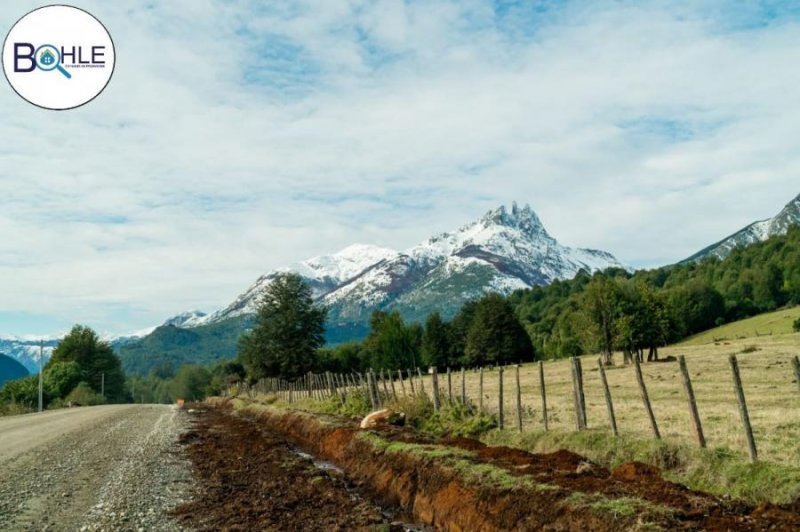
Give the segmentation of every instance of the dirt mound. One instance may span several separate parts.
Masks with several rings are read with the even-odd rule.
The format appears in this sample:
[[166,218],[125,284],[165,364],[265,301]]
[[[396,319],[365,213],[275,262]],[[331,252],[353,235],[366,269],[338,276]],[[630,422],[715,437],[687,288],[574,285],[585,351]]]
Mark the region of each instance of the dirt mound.
[[658,468],[639,462],[631,462],[617,467],[612,473],[612,477],[618,480],[625,481],[649,481],[656,480],[661,481],[661,473]]

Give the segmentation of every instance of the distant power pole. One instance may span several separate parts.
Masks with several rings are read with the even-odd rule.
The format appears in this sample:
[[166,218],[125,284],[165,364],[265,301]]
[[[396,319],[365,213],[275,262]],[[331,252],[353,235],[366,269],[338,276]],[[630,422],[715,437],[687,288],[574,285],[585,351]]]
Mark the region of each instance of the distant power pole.
[[101,375],[101,397],[102,395],[105,399],[104,388],[104,372],[102,372]]
[[38,403],[38,412],[42,412],[43,408],[43,373],[42,369],[43,351],[43,339],[40,339],[39,370]]

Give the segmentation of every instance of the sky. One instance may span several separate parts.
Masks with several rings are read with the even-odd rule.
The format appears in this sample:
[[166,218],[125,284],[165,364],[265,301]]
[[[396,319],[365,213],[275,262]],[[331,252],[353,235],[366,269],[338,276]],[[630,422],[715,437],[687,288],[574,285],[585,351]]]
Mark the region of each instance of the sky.
[[[79,322],[108,334],[121,334],[161,323],[165,318],[188,309],[217,310],[268,270],[360,242],[403,250],[438,232],[454,229],[505,203],[530,203],[552,235],[565,245],[605,249],[630,266],[651,268],[677,261],[755,220],[771,217],[800,192],[800,89],[800,4],[795,2],[413,1],[364,1],[268,2],[231,0],[137,1],[76,1],[72,4],[92,12],[110,30],[117,53],[116,71],[106,91],[85,107],[63,112],[45,111],[25,102],[1,79],[0,94],[0,335],[56,334]],[[0,31],[4,32],[40,2],[6,0],[0,4]]]

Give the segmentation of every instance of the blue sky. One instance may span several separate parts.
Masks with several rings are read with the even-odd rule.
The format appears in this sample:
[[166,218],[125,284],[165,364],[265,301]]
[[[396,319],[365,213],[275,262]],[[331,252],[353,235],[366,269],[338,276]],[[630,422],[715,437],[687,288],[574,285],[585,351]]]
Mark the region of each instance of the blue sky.
[[[264,271],[360,241],[404,249],[435,233],[457,227],[499,204],[531,203],[553,236],[568,245],[605,249],[634,266],[657,266],[679,260],[756,219],[769,217],[800,192],[800,154],[797,137],[800,109],[800,5],[794,2],[601,2],[358,1],[280,2],[190,0],[163,2],[128,1],[76,3],[99,17],[112,32],[118,55],[117,70],[107,90],[90,105],[64,113],[46,112],[21,101],[6,84],[0,91],[0,334],[55,334],[80,321],[112,335],[147,327],[188,308],[213,310],[228,303]],[[6,29],[39,2],[10,0],[0,5],[0,28]]]

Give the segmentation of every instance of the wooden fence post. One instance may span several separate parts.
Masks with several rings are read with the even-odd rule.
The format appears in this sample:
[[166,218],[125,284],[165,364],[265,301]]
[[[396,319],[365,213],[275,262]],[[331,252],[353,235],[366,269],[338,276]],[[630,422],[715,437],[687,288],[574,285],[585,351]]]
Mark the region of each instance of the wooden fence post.
[[641,366],[638,357],[634,357],[634,365],[636,377],[644,405],[649,418],[654,438],[661,439],[661,437],[651,405],[641,369]]
[[504,429],[504,408],[503,375],[503,367],[498,365],[498,380],[499,388],[498,411],[498,424],[500,429]]
[[387,370],[387,375],[391,386],[392,396],[392,397],[395,402],[398,400],[398,396],[396,390],[394,379],[392,375],[391,370]]
[[543,362],[541,359],[538,363],[539,375],[539,379],[541,394],[542,406],[542,410],[544,430],[548,432],[548,419],[547,406],[546,395],[545,380]]
[[738,402],[740,415],[747,441],[748,449],[750,460],[753,463],[757,461],[757,451],[749,416],[739,370],[738,362],[735,355],[729,355],[729,361],[733,379],[734,387]]
[[369,390],[369,394],[371,405],[373,410],[376,410],[378,406],[377,401],[375,390],[374,377],[371,371],[369,369],[366,373],[367,377],[367,381]]
[[326,372],[326,379],[328,383],[328,388],[330,392],[329,398],[330,397],[336,396],[337,392],[336,387],[334,381],[333,383],[333,378],[331,372],[327,371]]
[[695,397],[691,381],[686,362],[685,356],[682,355],[678,357],[679,361],[679,367],[681,374],[684,389],[687,397],[690,415],[698,445],[702,448],[706,448],[706,443],[698,411]]
[[601,358],[598,358],[598,365],[601,381],[603,387],[608,416],[613,436],[618,436],[618,431],[616,421],[613,405],[612,398],[608,384],[604,366]]
[[484,387],[484,369],[481,365],[479,372],[479,411],[483,413],[484,407],[484,395],[483,391]]
[[800,357],[796,356],[792,358],[792,363],[794,370],[795,378],[799,389],[800,389]]
[[419,382],[420,392],[424,395],[426,395],[424,384],[424,381],[421,370],[418,366],[417,368],[417,372],[419,377]]
[[415,396],[416,394],[415,385],[414,385],[412,369],[411,371],[409,368],[408,373],[409,379],[409,383],[412,395]]
[[586,407],[586,403],[584,391],[584,386],[582,366],[582,362],[580,358],[576,356],[575,361],[577,371],[576,372],[578,383],[579,396],[581,411],[581,417],[583,428],[585,430],[588,426],[587,414]]
[[466,391],[465,380],[465,370],[463,366],[461,369],[461,399],[462,405],[466,405],[467,403]]
[[380,379],[382,383],[382,388],[383,386],[385,396],[388,401],[389,397],[389,393],[388,386],[387,386],[383,368],[381,368],[380,373]]
[[432,375],[433,401],[434,411],[438,412],[440,408],[439,388],[438,381],[438,369],[435,365],[432,369]]
[[451,368],[447,366],[447,374],[448,396],[448,400],[449,404],[453,404],[452,383]]
[[578,431],[585,429],[586,427],[585,413],[583,403],[583,397],[581,369],[577,357],[570,357],[571,367],[571,373],[573,385],[573,389],[576,423],[576,427]]
[[401,387],[403,395],[403,397],[406,397],[407,395],[404,381],[402,371],[402,370],[397,369],[398,377]]
[[518,431],[522,433],[522,407],[521,396],[520,373],[520,364],[515,365],[516,381],[516,403],[517,425]]

